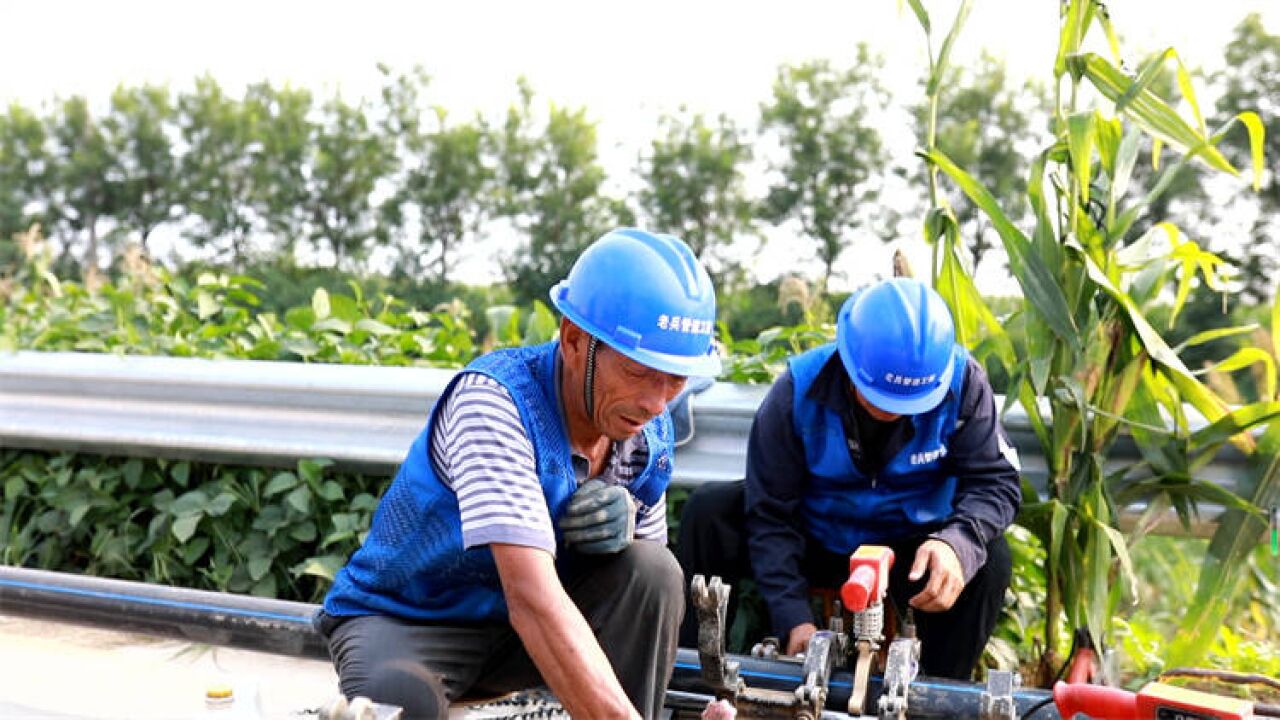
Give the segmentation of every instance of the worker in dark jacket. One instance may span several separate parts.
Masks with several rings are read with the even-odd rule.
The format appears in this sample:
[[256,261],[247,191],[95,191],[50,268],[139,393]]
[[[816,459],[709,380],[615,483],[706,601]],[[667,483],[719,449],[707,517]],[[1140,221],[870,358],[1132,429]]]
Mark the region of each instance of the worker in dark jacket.
[[[998,618],[1011,573],[1010,553],[1003,535],[1021,503],[1017,457],[999,421],[992,390],[983,370],[955,340],[953,320],[941,296],[919,281],[898,277],[854,293],[842,307],[837,320],[837,341],[793,357],[758,409],[750,435],[746,481],[704,486],[692,495],[683,514],[677,553],[686,574],[718,575],[730,583],[752,576],[767,606],[773,629],[789,654],[803,652],[817,627],[810,601],[810,588],[839,588],[848,576],[849,555],[863,544],[888,545],[896,553],[888,591],[901,616],[911,606],[922,645],[921,673],[938,677],[969,679]],[[696,645],[696,618],[687,610],[681,644]]]

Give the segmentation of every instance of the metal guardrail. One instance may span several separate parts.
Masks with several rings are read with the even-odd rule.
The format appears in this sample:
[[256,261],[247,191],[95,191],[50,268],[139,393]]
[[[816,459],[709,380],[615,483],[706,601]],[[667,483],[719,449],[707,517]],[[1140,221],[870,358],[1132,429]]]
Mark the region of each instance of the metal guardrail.
[[[326,457],[345,470],[391,476],[422,427],[429,409],[454,374],[453,370],[67,353],[19,352],[0,354],[0,446],[130,456],[182,458],[210,462],[289,467],[302,458]],[[685,486],[743,478],[748,430],[768,387],[718,383],[693,398],[693,439],[677,450],[674,483]],[[1024,411],[1014,406],[1003,421],[1021,458],[1024,476],[1043,489],[1047,467]],[[1233,490],[1247,471],[1243,454],[1228,445],[1200,475]],[[1131,439],[1121,437],[1111,454],[1117,466],[1140,457]]]
[[[391,476],[424,424],[431,405],[455,374],[453,370],[69,353],[18,352],[0,355],[0,447],[86,452],[110,455],[177,458],[210,462],[290,467],[300,458],[326,457],[345,470]],[[688,485],[743,477],[747,433],[755,410],[768,388],[717,383],[695,399],[695,436],[677,452],[676,483]]]

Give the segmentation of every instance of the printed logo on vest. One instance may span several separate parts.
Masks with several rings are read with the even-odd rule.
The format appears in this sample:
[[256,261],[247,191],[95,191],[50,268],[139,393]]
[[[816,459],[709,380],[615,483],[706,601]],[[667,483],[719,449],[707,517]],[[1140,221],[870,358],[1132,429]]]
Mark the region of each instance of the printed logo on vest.
[[933,450],[923,452],[911,453],[909,460],[910,464],[915,465],[922,465],[931,463],[940,459],[947,455],[947,450],[946,446],[940,446]]

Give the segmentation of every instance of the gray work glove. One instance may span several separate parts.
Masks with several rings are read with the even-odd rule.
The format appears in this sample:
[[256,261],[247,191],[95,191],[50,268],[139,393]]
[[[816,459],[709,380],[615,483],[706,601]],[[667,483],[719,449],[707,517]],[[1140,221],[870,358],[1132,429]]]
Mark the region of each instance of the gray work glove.
[[606,554],[617,553],[629,546],[634,535],[636,508],[629,492],[623,486],[611,485],[599,479],[591,479],[579,486],[570,499],[567,510],[559,522],[566,546],[580,553],[589,554]]

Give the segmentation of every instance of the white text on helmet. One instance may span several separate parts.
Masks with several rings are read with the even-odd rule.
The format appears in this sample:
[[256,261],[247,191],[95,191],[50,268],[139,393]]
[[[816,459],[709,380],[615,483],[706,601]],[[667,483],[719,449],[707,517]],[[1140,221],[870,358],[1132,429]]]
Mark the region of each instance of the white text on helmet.
[[657,323],[658,329],[689,334],[712,335],[713,322],[709,320],[701,320],[693,318],[680,316],[670,316],[662,313],[658,318]]
[[929,385],[933,383],[937,380],[937,375],[933,374],[921,377],[911,377],[889,373],[885,373],[884,380],[888,383],[908,387],[912,387]]
[[947,450],[946,446],[940,446],[933,450],[911,454],[909,460],[911,465],[921,465],[930,463],[940,459],[946,456]]

